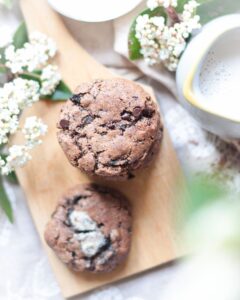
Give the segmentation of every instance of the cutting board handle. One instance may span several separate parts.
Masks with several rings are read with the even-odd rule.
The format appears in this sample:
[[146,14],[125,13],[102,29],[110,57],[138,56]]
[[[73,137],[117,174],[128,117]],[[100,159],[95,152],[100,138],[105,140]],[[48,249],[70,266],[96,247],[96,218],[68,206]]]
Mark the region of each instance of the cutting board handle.
[[[64,68],[64,79],[67,84],[69,78],[75,77],[75,87],[72,79],[69,83],[71,88],[73,89],[81,82],[81,78],[90,80],[98,78],[107,78],[115,76],[103,66],[96,61],[75,41],[65,26],[59,14],[54,11],[47,2],[47,0],[21,0],[20,3],[21,9],[29,31],[39,31],[54,39],[57,45],[59,52],[56,59],[56,63],[62,68]],[[79,66],[79,62],[81,62],[82,68],[77,70],[74,66]],[[61,53],[68,53],[68,55],[61,55]]]

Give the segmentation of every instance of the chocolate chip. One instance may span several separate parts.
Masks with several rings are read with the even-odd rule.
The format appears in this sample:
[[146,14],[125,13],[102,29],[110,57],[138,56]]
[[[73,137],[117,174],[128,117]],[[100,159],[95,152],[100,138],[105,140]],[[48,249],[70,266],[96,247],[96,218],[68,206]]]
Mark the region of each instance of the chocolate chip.
[[132,179],[136,177],[131,173],[128,174],[128,179]]
[[74,95],[70,97],[70,99],[73,103],[78,104],[80,103],[80,95],[76,94],[74,94]]
[[138,99],[138,96],[132,96],[133,99],[136,100]]
[[139,118],[142,112],[142,111],[141,107],[135,107],[133,110],[133,115],[135,118]]
[[59,123],[62,129],[68,129],[69,127],[69,122],[70,121],[63,119],[62,120],[61,119]]
[[124,120],[131,121],[131,113],[127,111],[123,111],[121,114],[121,118]]
[[71,226],[71,223],[69,217],[70,219],[70,214],[75,210],[72,208],[68,208],[67,211],[67,219],[65,221],[66,224],[68,224],[68,226]]
[[70,97],[70,99],[72,102],[76,104],[80,104],[80,102],[81,98],[87,93],[80,93],[78,94],[72,94],[74,95]]
[[82,119],[82,124],[85,126],[91,123],[94,119],[91,115],[88,115]]
[[145,108],[143,111],[143,116],[147,118],[151,118],[153,114],[153,110],[150,108]]
[[108,128],[112,130],[114,130],[116,128],[115,124],[111,123],[107,125]]
[[75,196],[73,199],[73,205],[79,204],[78,203],[82,198],[82,196]]

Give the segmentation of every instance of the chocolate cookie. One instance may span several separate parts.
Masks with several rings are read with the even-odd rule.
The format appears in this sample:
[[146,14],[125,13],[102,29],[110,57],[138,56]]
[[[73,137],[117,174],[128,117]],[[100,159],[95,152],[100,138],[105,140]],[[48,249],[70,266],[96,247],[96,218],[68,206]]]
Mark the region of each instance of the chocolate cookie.
[[77,185],[70,190],[62,198],[45,229],[45,239],[47,243],[53,250],[62,262],[66,263],[70,268],[76,271],[89,271],[94,273],[111,271],[125,259],[130,249],[131,235],[131,215],[129,203],[124,196],[115,190],[93,184]]
[[159,148],[163,133],[163,128],[157,106],[152,100],[151,97],[142,87],[135,83],[124,79],[116,78],[107,80],[98,80],[88,83],[81,84],[76,90],[74,94],[61,109],[60,118],[57,126],[60,130],[58,133],[58,140],[70,163],[74,166],[89,174],[93,174],[112,179],[125,179],[131,177],[135,170],[139,169],[148,165]]

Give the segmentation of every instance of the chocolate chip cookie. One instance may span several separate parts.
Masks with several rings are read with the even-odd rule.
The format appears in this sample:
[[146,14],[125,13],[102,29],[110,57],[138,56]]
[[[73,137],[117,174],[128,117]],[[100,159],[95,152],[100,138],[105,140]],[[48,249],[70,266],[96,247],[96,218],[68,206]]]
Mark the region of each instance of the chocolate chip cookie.
[[130,248],[131,236],[131,211],[130,206],[126,198],[121,194],[115,190],[97,185],[93,184],[79,185],[69,190],[60,200],[55,211],[46,227],[45,234],[45,239],[47,243],[53,250],[60,259],[72,269],[76,271],[89,271],[94,273],[111,271],[127,257]]
[[58,135],[58,140],[70,163],[74,166],[89,174],[101,176],[107,179],[125,179],[130,178],[135,171],[148,165],[158,151],[163,135],[163,128],[157,106],[153,101],[148,93],[140,86],[134,82],[118,78],[106,80],[98,80],[91,82],[82,84],[76,89],[75,93],[66,103],[61,110],[58,126],[59,130]]

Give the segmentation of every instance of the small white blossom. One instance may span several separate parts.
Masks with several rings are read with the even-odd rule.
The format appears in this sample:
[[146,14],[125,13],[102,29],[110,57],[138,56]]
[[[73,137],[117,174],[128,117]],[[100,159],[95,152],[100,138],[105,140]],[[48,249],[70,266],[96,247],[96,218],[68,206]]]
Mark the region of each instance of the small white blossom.
[[25,123],[22,131],[24,135],[27,142],[26,143],[27,147],[30,149],[37,145],[41,144],[43,142],[38,138],[41,136],[45,135],[47,131],[47,125],[43,123],[41,119],[40,119],[35,116],[31,116],[33,117],[28,117],[25,121]]
[[28,151],[28,148],[24,145],[12,145],[8,150],[9,154],[6,159],[6,161],[3,166],[2,164],[1,170],[2,168],[2,174],[5,175],[9,174],[11,172],[16,168],[24,166],[31,158],[31,156]]
[[0,157],[0,167],[3,167],[5,165],[5,161]]
[[31,33],[29,37],[30,42],[31,44],[42,48],[42,50],[41,52],[46,54],[47,56],[51,58],[54,57],[57,51],[56,44],[53,39],[52,39],[48,37],[42,33],[36,31],[32,33]]
[[[19,49],[15,49],[14,45],[9,45],[5,51],[6,65],[17,78],[10,82],[6,83],[0,89],[0,146],[5,145],[8,141],[10,135],[15,133],[19,129],[23,134],[26,142],[21,145],[14,145],[9,148],[5,147],[6,151],[6,157],[0,157],[0,170],[3,176],[8,174],[18,167],[22,167],[31,159],[30,150],[41,143],[41,136],[45,135],[47,131],[47,126],[38,118],[34,116],[27,118],[22,129],[20,127],[19,118],[23,110],[39,100],[40,96],[40,92],[45,95],[53,93],[61,78],[60,74],[58,71],[57,66],[51,65],[46,66],[51,58],[55,57],[56,51],[56,46],[53,40],[38,32],[35,32],[29,36],[29,42],[25,43],[23,47]],[[39,80],[41,80],[41,88],[38,81],[24,79],[17,76],[23,73],[31,72],[39,68],[43,69]]]
[[[188,39],[193,30],[200,28],[200,17],[196,13],[196,9],[198,4],[195,0],[191,0],[184,5],[183,13],[179,16],[180,22],[176,22],[171,26],[167,26],[165,18],[156,16],[154,17],[150,17],[146,14],[138,17],[136,21],[136,38],[139,40],[141,47],[140,51],[146,62],[150,65],[162,63],[171,71],[175,71],[177,67],[180,57],[184,50],[187,44],[186,40]],[[174,7],[177,6],[177,1],[165,0],[148,0],[148,6],[151,10],[159,6],[169,7],[170,6]]]
[[39,100],[39,85],[37,82],[30,80],[26,80],[21,78],[17,78],[11,82],[5,84],[0,90],[0,145],[7,143],[9,134],[15,133],[18,128],[19,124],[19,115],[24,108],[29,106],[33,103]]
[[15,49],[13,45],[8,46],[5,51],[6,66],[11,69],[12,73],[19,73],[23,72],[25,67],[31,73],[33,70],[46,65],[47,61],[51,58],[56,54],[56,46],[53,40],[49,38],[43,34],[36,32],[31,34],[30,33],[29,42],[25,43],[23,48]]
[[51,95],[54,91],[56,87],[59,83],[61,79],[61,76],[58,70],[58,67],[54,65],[49,65],[43,69],[42,72],[41,76],[42,86],[40,91],[41,95]]
[[147,3],[147,7],[152,10],[153,10],[158,7],[161,6],[165,7],[166,8],[170,7],[168,6],[177,7],[177,0],[148,0]]

